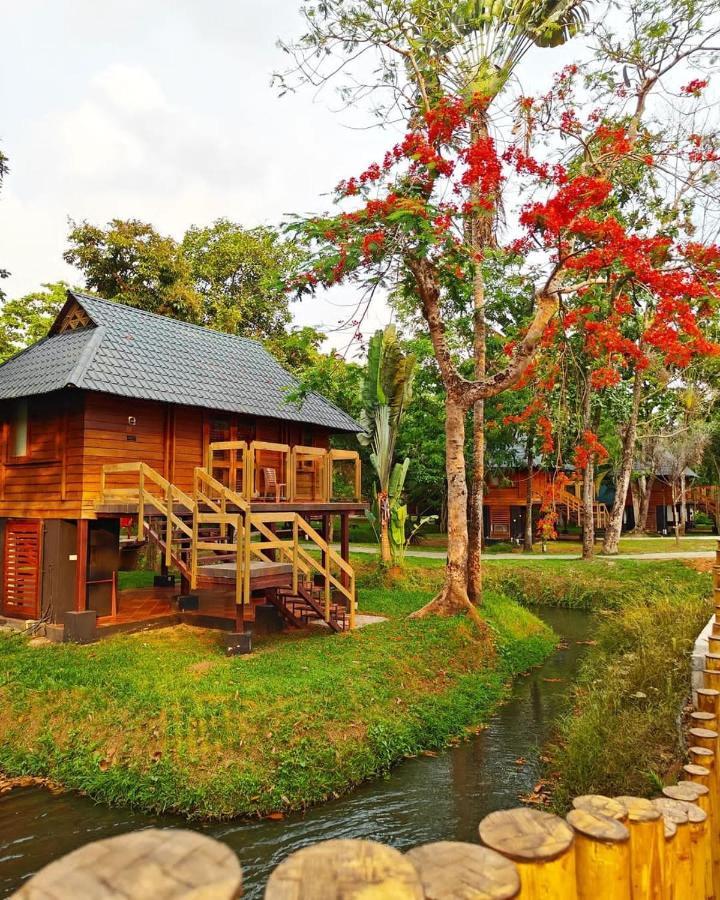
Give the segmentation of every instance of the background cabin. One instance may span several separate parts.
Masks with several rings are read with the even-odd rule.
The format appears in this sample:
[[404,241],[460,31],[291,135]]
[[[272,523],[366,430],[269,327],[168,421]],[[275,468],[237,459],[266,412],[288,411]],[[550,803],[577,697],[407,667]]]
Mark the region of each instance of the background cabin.
[[[295,403],[288,395],[298,384],[260,344],[71,291],[65,305],[45,338],[0,366],[0,612],[7,617],[61,622],[65,613],[96,610],[101,625],[175,612],[168,596],[152,595],[150,605],[124,603],[118,577],[129,545],[159,544],[161,577],[179,570],[183,592],[215,588],[215,607],[236,624],[240,537],[247,532],[248,569],[283,572],[264,592],[288,588],[288,542],[271,547],[266,532],[291,531],[290,543],[315,542],[322,559],[325,595],[333,595],[352,580],[348,562],[348,516],[365,508],[360,499],[357,453],[330,450],[331,435],[360,431],[356,422],[316,392]],[[298,533],[304,525],[322,539],[331,515],[341,516],[343,566],[311,535]],[[333,466],[353,466],[350,495],[342,501],[333,498]],[[290,577],[314,593],[317,579],[307,577],[314,564],[295,559]],[[201,571],[208,558],[226,566],[223,579]],[[243,618],[250,614],[259,591],[247,583]],[[341,570],[332,577],[328,559]],[[298,602],[297,623],[306,622]]]

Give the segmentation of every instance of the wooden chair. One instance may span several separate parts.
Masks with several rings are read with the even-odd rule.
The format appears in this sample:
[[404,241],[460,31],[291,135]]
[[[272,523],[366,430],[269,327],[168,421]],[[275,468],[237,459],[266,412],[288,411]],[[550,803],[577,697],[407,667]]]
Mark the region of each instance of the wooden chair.
[[282,490],[286,487],[286,483],[279,483],[277,480],[277,474],[275,469],[271,467],[263,467],[261,471],[263,476],[264,488],[263,498],[266,498],[274,493],[275,502],[280,502],[282,498]]

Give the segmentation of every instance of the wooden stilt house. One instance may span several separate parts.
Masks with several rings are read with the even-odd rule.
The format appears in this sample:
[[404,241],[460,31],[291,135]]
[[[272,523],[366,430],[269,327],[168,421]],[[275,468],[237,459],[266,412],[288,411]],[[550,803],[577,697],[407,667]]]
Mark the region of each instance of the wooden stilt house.
[[[355,451],[330,449],[331,434],[359,432],[357,423],[316,392],[295,403],[289,394],[297,383],[259,343],[177,321],[72,291],[46,337],[0,366],[0,615],[59,623],[70,612],[94,611],[101,628],[190,616],[199,621],[241,631],[259,604],[274,606],[287,624],[302,625],[316,618],[338,631],[351,626],[355,608],[354,574],[349,562],[349,517],[361,511],[359,459]],[[121,573],[140,552],[156,557],[158,574],[153,588],[125,589]],[[340,553],[327,542],[330,517],[340,517]],[[334,496],[339,472],[350,469],[349,487],[343,499]],[[174,600],[176,594],[191,596],[179,608]]]

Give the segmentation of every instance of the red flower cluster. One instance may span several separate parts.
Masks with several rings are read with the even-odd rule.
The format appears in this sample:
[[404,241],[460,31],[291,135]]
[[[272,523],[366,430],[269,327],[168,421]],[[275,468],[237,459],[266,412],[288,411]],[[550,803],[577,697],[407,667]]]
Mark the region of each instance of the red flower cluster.
[[681,87],[681,93],[687,96],[699,97],[704,89],[708,86],[709,82],[707,79],[693,79],[688,84]]
[[386,236],[384,230],[377,230],[364,235],[362,242],[362,250],[365,257],[370,257],[378,253],[384,245]]
[[574,456],[574,464],[577,470],[581,471],[585,469],[591,460],[596,460],[601,461],[607,458],[609,454],[607,450],[600,442],[596,434],[589,430],[585,430],[582,435],[580,442],[576,448]]

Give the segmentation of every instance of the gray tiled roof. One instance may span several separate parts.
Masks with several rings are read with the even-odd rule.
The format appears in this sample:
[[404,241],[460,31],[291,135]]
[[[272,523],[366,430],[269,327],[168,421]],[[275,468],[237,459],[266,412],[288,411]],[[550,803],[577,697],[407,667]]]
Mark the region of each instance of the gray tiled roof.
[[324,426],[331,430],[356,432],[362,429],[352,418],[316,392],[308,394],[301,405],[287,399],[288,391],[298,386],[296,381],[260,343],[160,316],[110,301],[68,291],[69,299],[79,302],[95,326],[50,335],[0,366],[0,400],[40,394],[69,386],[120,395]]

